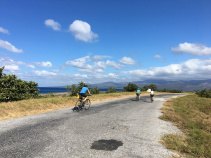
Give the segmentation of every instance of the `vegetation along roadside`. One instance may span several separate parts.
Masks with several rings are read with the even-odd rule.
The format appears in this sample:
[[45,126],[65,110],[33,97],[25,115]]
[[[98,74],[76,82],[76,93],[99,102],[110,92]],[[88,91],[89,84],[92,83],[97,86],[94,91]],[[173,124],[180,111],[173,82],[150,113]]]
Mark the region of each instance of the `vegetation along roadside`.
[[173,98],[165,102],[161,110],[162,110],[163,114],[160,118],[161,119],[172,122],[180,129],[181,129],[185,136],[176,135],[172,134],[165,135],[162,139],[161,143],[165,145],[169,149],[175,150],[185,157],[192,157],[207,158],[211,157],[211,98],[205,98],[199,97],[197,93],[195,94],[177,98]]

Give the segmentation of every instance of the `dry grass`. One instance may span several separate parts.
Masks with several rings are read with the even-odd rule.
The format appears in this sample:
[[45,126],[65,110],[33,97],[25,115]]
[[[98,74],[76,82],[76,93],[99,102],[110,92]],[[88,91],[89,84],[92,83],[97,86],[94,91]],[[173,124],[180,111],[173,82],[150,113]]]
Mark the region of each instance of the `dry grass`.
[[[0,103],[0,121],[8,119],[21,117],[26,116],[43,113],[56,110],[63,108],[72,107],[74,106],[76,101],[78,101],[76,97],[65,96],[68,94],[66,93],[57,93],[53,94],[46,94],[41,96],[45,96],[45,98],[32,99],[19,101],[14,102]],[[116,93],[104,93],[93,95],[89,97],[92,103],[104,101],[113,100],[118,99],[131,97],[135,97],[135,92],[118,92]],[[149,95],[149,93],[143,91],[141,95]],[[160,94],[162,93],[156,92],[156,94]]]
[[206,158],[211,157],[211,102],[211,98],[201,98],[195,95],[187,95],[187,96],[174,99],[171,99],[164,103],[162,110],[163,114],[160,118],[164,120],[173,122],[176,126],[182,130],[186,137],[182,137],[174,134],[166,135],[162,138],[162,142],[167,148],[175,150],[185,155],[185,157],[202,157]]

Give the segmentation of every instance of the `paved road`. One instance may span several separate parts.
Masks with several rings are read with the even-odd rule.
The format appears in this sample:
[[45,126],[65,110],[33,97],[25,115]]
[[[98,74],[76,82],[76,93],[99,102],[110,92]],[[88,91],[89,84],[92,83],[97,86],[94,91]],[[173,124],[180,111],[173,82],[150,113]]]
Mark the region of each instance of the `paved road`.
[[68,108],[42,114],[3,121],[0,122],[0,158],[50,158],[67,158],[120,158],[166,158],[173,153],[169,151],[158,142],[163,134],[179,132],[179,130],[170,123],[163,121],[157,118],[161,115],[160,108],[165,100],[171,97],[175,97],[179,95],[156,95],[154,103],[150,103],[149,96],[142,96],[140,101],[136,101],[135,98],[129,98],[92,104],[91,108],[87,111],[76,112],[72,112],[71,108]]

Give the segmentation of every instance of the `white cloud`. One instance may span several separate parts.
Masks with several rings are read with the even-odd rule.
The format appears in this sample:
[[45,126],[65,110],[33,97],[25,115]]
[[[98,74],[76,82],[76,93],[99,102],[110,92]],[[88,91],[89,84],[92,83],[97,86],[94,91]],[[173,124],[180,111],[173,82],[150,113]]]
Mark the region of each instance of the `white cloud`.
[[30,64],[25,66],[32,69],[35,69],[35,66]]
[[120,72],[125,75],[129,75],[131,79],[139,79],[143,80],[150,79],[157,79],[176,80],[186,80],[205,79],[210,79],[211,77],[211,59],[192,59],[188,60],[179,64],[173,64],[163,67],[153,67],[149,69],[143,69],[128,71],[126,71]]
[[43,70],[41,71],[34,71],[34,73],[38,76],[47,76],[45,77],[55,76],[58,74],[54,72],[45,71],[47,70]]
[[88,78],[88,76],[87,75],[79,74],[74,74],[74,77],[82,79],[80,78]]
[[52,70],[52,72],[57,73],[59,73],[59,70]]
[[101,69],[95,69],[95,72],[98,73],[104,73],[105,71]]
[[84,56],[86,57],[79,58],[72,61],[67,61],[66,64],[69,65],[73,66],[74,67],[87,69],[91,69],[93,67],[91,65],[87,64],[88,61],[92,61],[91,60],[89,56]]
[[50,27],[51,28],[56,31],[60,31],[61,29],[61,25],[57,22],[53,21],[55,20],[49,19],[48,20],[44,20],[46,21],[44,22],[46,26]]
[[18,66],[19,65],[16,65],[12,64],[14,65],[5,65],[5,70],[13,72],[19,70],[20,70]]
[[0,32],[7,34],[9,34],[9,31],[8,30],[3,28],[4,27],[0,27]]
[[107,65],[115,69],[122,69],[124,66],[113,61],[107,60],[106,62],[106,66]]
[[121,62],[123,64],[133,65],[136,64],[136,60],[135,62],[132,58],[128,57],[124,57],[118,61]]
[[37,65],[41,67],[52,67],[52,63],[48,61],[46,62],[42,61],[44,62],[36,62]]
[[[81,80],[88,83],[95,83],[111,81],[118,82],[124,82],[133,81],[140,80],[138,81],[155,79],[176,80],[182,80],[211,79],[211,58],[205,59],[191,59],[178,64],[172,64],[162,67],[152,67],[148,69],[139,69],[135,70],[118,72],[114,73],[109,71],[105,72],[105,69],[98,68],[94,66],[90,69],[77,69],[78,73],[74,74],[68,73],[67,74],[61,73],[57,70],[47,71],[46,70],[40,71],[23,72],[19,66],[21,65],[26,67],[30,65],[25,63],[21,61],[16,61],[10,58],[0,58],[0,66],[5,66],[6,73],[13,73],[22,79],[30,81],[31,80],[35,81],[42,85],[53,85],[53,86],[69,84],[71,78],[71,83],[77,83],[81,81]],[[117,63],[109,61],[112,63]]]
[[26,63],[21,61],[17,61],[12,59],[8,57],[4,57],[6,58],[0,58],[0,67],[7,66],[7,68],[8,72],[11,67],[11,71],[18,70],[19,70],[19,66],[24,66],[28,68],[34,69],[35,67],[35,66],[29,63]]
[[109,72],[108,77],[113,78],[118,78],[119,76],[115,73],[110,73]]
[[97,61],[99,62],[95,62],[95,67],[102,68],[102,69],[106,69],[106,63],[103,61]]
[[15,46],[14,46],[10,43],[7,41],[1,40],[0,38],[0,47],[15,53],[22,53],[23,51],[23,50],[15,48]]
[[164,58],[159,55],[154,55],[153,58],[160,59],[161,59]]
[[182,54],[186,53],[191,55],[196,56],[211,55],[211,47],[208,47],[204,45],[200,44],[193,44],[185,42],[185,43],[178,44],[180,45],[178,47],[174,47],[173,46],[172,51],[177,54]]
[[86,42],[93,42],[97,40],[98,36],[97,34],[92,32],[91,27],[88,23],[83,21],[77,20],[76,20],[69,26],[69,30],[75,37],[75,39],[80,40]]
[[94,60],[92,61],[101,61],[105,58],[112,58],[110,56],[96,55],[90,59]]
[[101,69],[97,69],[94,68],[90,69],[79,69],[76,71],[89,73],[93,74],[100,73],[104,73],[105,71]]

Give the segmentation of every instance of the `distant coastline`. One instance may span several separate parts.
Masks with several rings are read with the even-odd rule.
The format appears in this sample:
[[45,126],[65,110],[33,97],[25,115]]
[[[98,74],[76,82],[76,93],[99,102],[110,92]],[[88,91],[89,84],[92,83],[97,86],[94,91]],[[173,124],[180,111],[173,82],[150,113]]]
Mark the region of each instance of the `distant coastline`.
[[67,92],[67,89],[60,87],[38,87],[36,88],[40,90],[39,93],[40,94],[55,93],[60,93]]
[[[63,93],[68,92],[67,89],[60,87],[38,87],[36,88],[40,90],[39,93],[40,94],[56,93]],[[100,89],[101,92],[105,92],[109,89]],[[116,91],[123,91],[123,89],[116,89]]]

